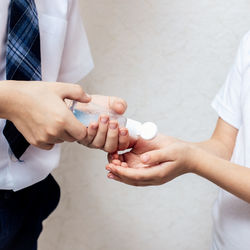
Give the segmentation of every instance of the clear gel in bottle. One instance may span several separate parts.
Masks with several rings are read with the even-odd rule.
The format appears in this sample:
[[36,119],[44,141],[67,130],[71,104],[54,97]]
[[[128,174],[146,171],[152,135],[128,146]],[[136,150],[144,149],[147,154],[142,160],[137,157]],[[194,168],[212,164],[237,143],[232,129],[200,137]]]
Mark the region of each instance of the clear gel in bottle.
[[118,123],[120,127],[125,127],[128,129],[130,136],[134,137],[141,136],[143,139],[148,140],[155,138],[158,132],[157,126],[154,123],[150,122],[143,123],[130,119],[118,114],[111,111],[103,108],[103,107],[93,103],[94,102],[86,103],[81,103],[74,101],[70,104],[70,109],[78,120],[82,123],[87,127],[88,127],[90,123],[94,122],[98,122],[100,115],[108,115],[111,121],[112,120],[117,120]]

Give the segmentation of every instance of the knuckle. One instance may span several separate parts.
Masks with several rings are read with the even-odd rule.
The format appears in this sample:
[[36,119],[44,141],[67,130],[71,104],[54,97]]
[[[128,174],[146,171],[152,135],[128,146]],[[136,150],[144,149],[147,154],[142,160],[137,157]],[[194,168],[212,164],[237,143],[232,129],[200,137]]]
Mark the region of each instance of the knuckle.
[[119,141],[118,140],[118,133],[110,133],[112,134],[108,134],[108,139],[113,140]]
[[57,131],[55,128],[47,128],[46,131],[46,135],[47,139],[51,138],[56,137],[58,132]]
[[66,123],[67,113],[68,112],[62,111],[61,110],[60,115],[56,116],[55,119],[55,123],[57,127],[60,127],[65,126]]
[[75,85],[73,86],[75,86],[75,90],[80,94],[84,94],[84,92],[81,86],[77,84]]
[[35,141],[34,145],[37,146],[39,146],[46,142],[47,142],[46,137],[45,135],[40,135],[40,137],[36,138]]
[[29,143],[34,146],[37,147],[39,147],[38,143],[36,139],[32,138],[33,139],[30,139]]
[[79,131],[78,136],[76,139],[79,141],[83,141],[86,140],[87,132],[87,130],[85,129],[83,129]]

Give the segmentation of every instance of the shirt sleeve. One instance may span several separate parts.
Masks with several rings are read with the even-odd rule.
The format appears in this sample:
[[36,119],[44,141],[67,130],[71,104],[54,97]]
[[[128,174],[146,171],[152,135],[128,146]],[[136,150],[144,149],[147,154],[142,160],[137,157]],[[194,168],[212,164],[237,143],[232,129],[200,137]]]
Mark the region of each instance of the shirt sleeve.
[[242,81],[242,76],[244,69],[244,49],[246,42],[246,35],[242,40],[240,45],[238,51],[235,61],[227,77],[225,84],[223,85],[214,99],[212,103],[212,106],[221,118],[228,123],[234,127],[239,129],[242,123],[241,99]]
[[89,45],[86,34],[79,11],[79,7],[78,0],[72,0],[69,7],[68,18],[67,30],[63,52],[58,80],[62,82],[74,83],[80,80],[88,74],[92,70],[94,66]]

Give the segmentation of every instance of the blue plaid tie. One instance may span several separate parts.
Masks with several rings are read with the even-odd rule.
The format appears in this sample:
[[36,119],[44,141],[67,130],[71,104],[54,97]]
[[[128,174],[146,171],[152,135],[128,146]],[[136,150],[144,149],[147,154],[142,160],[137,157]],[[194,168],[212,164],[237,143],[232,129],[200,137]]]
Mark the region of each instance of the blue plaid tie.
[[[40,40],[38,17],[35,2],[35,0],[11,0],[9,8],[7,36],[6,68],[6,79],[9,80],[35,81],[39,81],[42,79],[41,72],[41,63]],[[9,144],[10,148],[18,160],[20,158],[29,146],[29,144],[21,133],[16,128],[12,122],[7,121],[3,132]]]

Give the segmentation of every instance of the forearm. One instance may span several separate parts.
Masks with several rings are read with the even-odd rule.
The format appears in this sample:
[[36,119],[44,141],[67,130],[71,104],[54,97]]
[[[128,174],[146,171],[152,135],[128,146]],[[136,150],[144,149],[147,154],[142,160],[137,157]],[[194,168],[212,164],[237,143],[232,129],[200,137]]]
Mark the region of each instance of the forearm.
[[226,160],[230,160],[233,152],[238,132],[238,129],[237,129],[226,122],[220,118],[219,118],[217,122],[217,124],[212,136],[209,140],[203,142],[197,143],[193,143],[193,145],[211,154],[224,159]]
[[219,157],[209,153],[203,150],[198,147],[193,147],[189,162],[192,169],[194,173],[209,180],[224,189],[242,199],[250,203],[250,169],[230,162]]
[[213,155],[226,160],[230,160],[232,155],[232,148],[230,148],[217,139],[211,138],[209,140],[197,143],[191,143],[195,146]]

